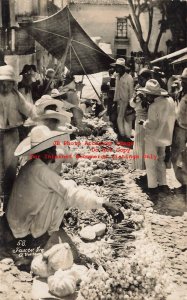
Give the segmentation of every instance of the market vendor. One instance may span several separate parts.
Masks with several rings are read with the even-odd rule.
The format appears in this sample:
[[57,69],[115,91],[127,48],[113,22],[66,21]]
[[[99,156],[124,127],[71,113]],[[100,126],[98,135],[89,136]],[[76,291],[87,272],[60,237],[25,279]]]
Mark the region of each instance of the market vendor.
[[16,175],[16,171],[18,159],[14,156],[14,152],[16,148],[19,143],[19,134],[18,130],[23,123],[23,116],[27,117],[33,115],[33,108],[32,104],[28,103],[18,90],[17,92],[16,85],[16,77],[13,69],[11,65],[0,66],[0,197],[5,199],[4,204],[6,206],[11,189]]
[[44,125],[33,127],[29,139],[22,141],[16,150],[15,155],[29,155],[33,158],[25,164],[21,169],[14,184],[7,210],[6,215],[9,225],[14,237],[19,239],[26,238],[29,234],[35,239],[40,237],[46,233],[50,236],[53,233],[59,230],[66,209],[71,207],[78,208],[82,210],[97,209],[104,207],[113,217],[117,222],[123,219],[123,213],[110,203],[99,197],[92,191],[77,186],[73,180],[64,180],[49,167],[49,163],[53,162],[57,159],[56,146],[54,146],[54,141],[63,139],[63,134],[58,132],[51,131]]
[[[63,139],[64,143],[63,144],[57,145],[57,149],[56,149],[58,157],[58,159],[54,162],[49,164],[49,165],[53,170],[59,174],[61,173],[62,165],[63,162],[68,163],[72,164],[70,165],[74,165],[77,163],[77,159],[74,156],[72,151],[70,151],[70,147],[66,143],[70,141],[70,134],[74,131],[73,128],[70,128],[66,126],[66,125],[68,121],[68,116],[70,119],[71,115],[71,114],[65,111],[61,110],[61,112],[57,112],[53,110],[48,110],[44,109],[44,113],[34,118],[34,121],[36,125],[43,125],[47,126],[50,130],[54,130],[56,131],[63,132]],[[58,144],[58,140],[57,143]]]

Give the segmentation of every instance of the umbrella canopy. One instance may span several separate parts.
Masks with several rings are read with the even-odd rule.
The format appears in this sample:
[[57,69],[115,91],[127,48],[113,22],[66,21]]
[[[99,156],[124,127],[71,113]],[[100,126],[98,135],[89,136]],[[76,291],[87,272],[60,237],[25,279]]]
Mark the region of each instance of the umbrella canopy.
[[183,54],[186,54],[187,52],[187,47],[185,48],[184,48],[180,50],[174,52],[170,54],[163,56],[152,61],[151,60],[151,64],[159,63],[160,62],[164,60],[174,59],[174,58]]
[[185,54],[185,55],[173,61],[171,64],[179,64],[187,62],[187,54]]
[[61,59],[66,52],[65,64],[68,69],[75,75],[91,74],[104,71],[109,69],[109,65],[115,60],[109,56],[95,44],[79,24],[74,18],[70,12],[68,7],[66,7],[53,15],[44,19],[37,21],[35,21],[23,27],[29,32],[29,34],[38,42],[51,54],[57,59]]

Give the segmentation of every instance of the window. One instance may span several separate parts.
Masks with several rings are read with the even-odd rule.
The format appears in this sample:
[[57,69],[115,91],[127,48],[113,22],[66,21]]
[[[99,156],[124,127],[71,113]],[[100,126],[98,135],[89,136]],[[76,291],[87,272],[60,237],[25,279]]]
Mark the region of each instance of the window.
[[123,18],[117,18],[117,37],[127,38],[127,18],[125,17]]
[[116,58],[122,58],[120,57],[125,58],[126,58],[127,50],[125,49],[117,49],[116,54]]

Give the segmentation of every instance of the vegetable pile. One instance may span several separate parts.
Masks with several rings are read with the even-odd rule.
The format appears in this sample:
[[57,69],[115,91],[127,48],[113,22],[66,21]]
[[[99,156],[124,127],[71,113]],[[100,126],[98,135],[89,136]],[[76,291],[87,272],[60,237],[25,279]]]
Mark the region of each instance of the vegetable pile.
[[167,295],[171,288],[168,274],[164,271],[166,262],[162,252],[157,245],[148,241],[137,245],[137,252],[127,258],[123,257],[113,260],[109,257],[105,264],[97,270],[91,268],[81,283],[80,287],[80,291],[78,299],[103,300],[122,300],[126,299],[133,300],[161,300],[166,299]]
[[[54,295],[61,297],[71,294],[78,290],[78,295],[77,300],[123,300],[127,299],[132,300],[165,300],[171,288],[169,279],[171,275],[166,270],[166,260],[161,249],[152,241],[145,228],[146,219],[147,213],[152,213],[151,203],[146,199],[140,199],[141,195],[135,192],[132,196],[132,188],[130,195],[128,187],[133,185],[133,182],[127,181],[129,172],[127,160],[103,159],[91,159],[81,158],[77,163],[76,167],[67,163],[62,165],[62,173],[63,179],[71,179],[75,180],[77,184],[86,186],[90,191],[94,191],[100,196],[104,197],[121,209],[124,215],[124,219],[121,223],[116,224],[104,209],[83,212],[76,209],[70,209],[65,213],[64,220],[64,226],[81,252],[95,261],[99,267],[97,270],[91,265],[89,270],[85,269],[78,272],[74,268],[73,262],[70,257],[68,260],[70,264],[64,268],[56,261],[55,266],[46,270],[42,260],[41,268],[44,268],[45,278],[47,272],[49,290]],[[82,142],[78,146],[70,147],[74,153],[83,155],[89,153],[90,149],[89,145],[86,146],[84,138],[77,137],[76,142]],[[100,142],[107,140],[114,141],[116,137],[114,133],[107,129],[102,138],[90,136],[89,141]],[[112,155],[106,145],[100,145],[96,147],[101,151],[104,147],[108,151],[108,155]],[[114,144],[113,150],[115,153],[116,147]],[[91,123],[96,122],[92,120]]]

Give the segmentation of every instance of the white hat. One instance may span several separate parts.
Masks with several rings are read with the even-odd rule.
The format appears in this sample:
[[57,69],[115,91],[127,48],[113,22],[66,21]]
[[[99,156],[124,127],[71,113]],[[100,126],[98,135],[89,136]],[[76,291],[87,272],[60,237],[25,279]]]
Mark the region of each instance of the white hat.
[[14,153],[15,156],[28,155],[30,155],[35,153],[40,152],[53,146],[55,141],[63,141],[66,135],[66,133],[58,131],[51,131],[47,126],[43,125],[38,125],[31,130],[30,135],[21,142],[16,149]]
[[165,96],[168,95],[168,92],[160,87],[160,85],[158,81],[154,79],[151,79],[147,81],[145,86],[146,87],[137,89],[137,91],[141,91],[147,94],[156,95],[160,96],[161,95]]
[[3,65],[5,66],[1,66],[0,69],[0,80],[3,80],[14,81],[15,83],[16,79],[16,78],[13,67],[9,65]]
[[147,68],[142,68],[139,73],[140,76],[146,73],[149,74],[151,74],[151,70],[150,70]]
[[185,68],[182,73],[181,78],[183,79],[187,79],[187,68]]
[[65,111],[61,111],[59,112],[51,110],[46,110],[43,114],[39,115],[34,118],[33,117],[33,121],[38,121],[46,119],[55,119],[60,121],[61,125],[65,125],[65,123],[69,123],[71,122],[71,118],[73,115],[74,114]]
[[53,98],[49,95],[43,95],[42,97],[35,102],[36,110],[37,114],[38,112],[39,114],[44,113],[45,108],[50,105],[56,105],[57,107],[57,111],[60,112],[66,110],[68,110],[76,106],[70,104],[65,101],[57,100]]
[[38,108],[41,113],[42,109],[44,111],[47,106],[50,105],[56,105],[58,111],[63,108],[63,104],[62,101],[53,99],[50,95],[43,95],[42,97],[35,102],[35,105],[38,111]]
[[53,98],[58,97],[65,94],[65,92],[61,93],[57,90],[59,89],[52,89],[51,94],[52,99]]
[[115,63],[112,63],[111,66],[115,66],[118,65],[123,67],[126,68],[126,62],[124,58],[118,58]]

